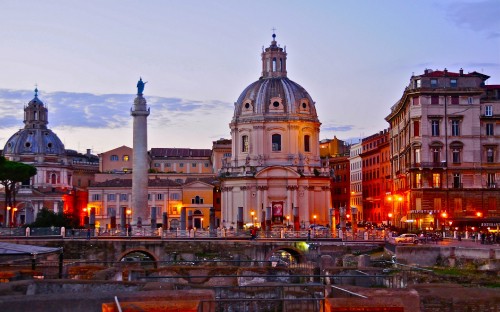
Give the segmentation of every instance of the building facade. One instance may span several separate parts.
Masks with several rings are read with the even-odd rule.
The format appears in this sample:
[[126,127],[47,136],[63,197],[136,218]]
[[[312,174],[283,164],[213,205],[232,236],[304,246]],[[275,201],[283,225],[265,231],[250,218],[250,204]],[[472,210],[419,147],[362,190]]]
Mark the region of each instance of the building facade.
[[486,86],[485,83],[489,76],[475,72],[465,74],[462,69],[457,73],[445,70],[441,71],[425,70],[424,74],[410,77],[410,82],[399,101],[391,108],[391,112],[386,118],[390,125],[391,165],[391,177],[393,181],[393,195],[401,199],[395,214],[395,222],[401,227],[413,229],[439,229],[479,225],[483,223],[500,222],[500,190],[495,188],[499,172],[499,125],[498,118],[500,110],[498,94],[498,86]]

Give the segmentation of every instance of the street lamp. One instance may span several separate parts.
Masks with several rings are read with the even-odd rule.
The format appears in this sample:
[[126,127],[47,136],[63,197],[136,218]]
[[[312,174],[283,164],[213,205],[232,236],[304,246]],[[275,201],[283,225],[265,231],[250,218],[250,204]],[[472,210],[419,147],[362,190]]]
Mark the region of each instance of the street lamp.
[[251,213],[251,218],[252,226],[254,226],[254,219],[255,211],[253,210],[251,210],[250,215]]
[[388,213],[388,220],[389,218],[388,222],[389,228],[391,225],[391,220],[393,216],[393,213]]
[[285,217],[287,218],[287,226],[291,225],[290,224],[289,220],[290,222],[290,216]]
[[127,223],[129,227],[130,225],[131,219],[131,215],[132,211],[130,208],[126,210],[127,219]]
[[10,227],[11,223],[10,217],[11,211],[10,213],[11,207],[9,206],[7,206],[6,226],[9,227]]
[[203,222],[204,218],[202,216],[201,221],[201,229],[203,229]]
[[11,210],[13,211],[12,214],[12,223],[15,228],[16,225],[16,218],[15,216],[18,209],[16,208],[18,207],[15,207]]
[[313,215],[313,224],[315,225],[316,224],[316,220],[317,216],[315,215]]

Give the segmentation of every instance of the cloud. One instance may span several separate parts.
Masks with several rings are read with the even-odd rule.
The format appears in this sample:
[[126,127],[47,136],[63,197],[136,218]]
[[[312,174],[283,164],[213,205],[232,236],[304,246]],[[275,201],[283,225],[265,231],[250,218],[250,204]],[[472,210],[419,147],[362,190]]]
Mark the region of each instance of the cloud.
[[[125,94],[102,94],[59,92],[39,93],[39,98],[49,110],[49,120],[51,128],[80,128],[111,129],[129,127],[132,121],[130,110],[133,105],[135,95]],[[145,97],[152,112],[148,120],[153,127],[166,124],[173,125],[185,125],[197,120],[206,120],[207,116],[216,117],[222,111],[232,111],[232,104],[216,101],[205,101],[189,100],[178,98],[151,97]],[[13,127],[17,125],[21,128],[23,127],[23,108],[34,96],[33,92],[22,90],[12,90],[0,89],[0,129]]]
[[321,131],[328,132],[326,131],[339,132],[345,132],[352,131],[355,127],[352,125],[342,125],[340,126],[325,126],[321,127]]
[[498,31],[492,31],[500,29],[500,6],[498,0],[484,0],[486,1],[462,2],[458,2],[452,1],[447,8],[448,17],[452,22],[461,27],[470,29],[476,32],[485,32],[488,39],[497,38],[499,35]]

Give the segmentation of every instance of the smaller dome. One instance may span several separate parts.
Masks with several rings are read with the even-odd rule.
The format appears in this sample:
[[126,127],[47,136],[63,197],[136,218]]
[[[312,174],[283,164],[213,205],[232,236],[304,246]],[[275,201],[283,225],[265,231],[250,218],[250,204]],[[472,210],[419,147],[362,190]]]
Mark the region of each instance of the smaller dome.
[[60,156],[65,155],[65,149],[64,145],[57,135],[49,129],[22,129],[9,138],[9,139],[6,143],[3,151],[4,155],[23,155],[34,154],[53,155]]

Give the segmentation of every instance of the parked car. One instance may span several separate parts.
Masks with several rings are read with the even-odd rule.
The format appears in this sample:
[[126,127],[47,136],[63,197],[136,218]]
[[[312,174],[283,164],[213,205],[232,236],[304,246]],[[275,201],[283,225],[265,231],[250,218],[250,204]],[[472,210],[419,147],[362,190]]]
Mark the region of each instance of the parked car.
[[408,234],[402,234],[396,237],[395,238],[395,242],[398,243],[410,243],[417,244],[419,243],[419,239],[417,235],[416,234],[412,234],[406,233]]

